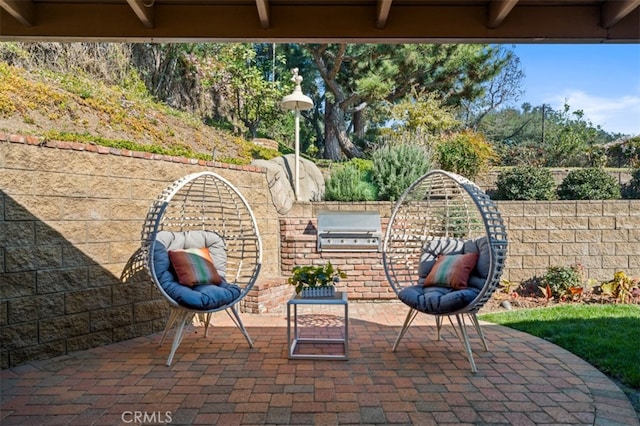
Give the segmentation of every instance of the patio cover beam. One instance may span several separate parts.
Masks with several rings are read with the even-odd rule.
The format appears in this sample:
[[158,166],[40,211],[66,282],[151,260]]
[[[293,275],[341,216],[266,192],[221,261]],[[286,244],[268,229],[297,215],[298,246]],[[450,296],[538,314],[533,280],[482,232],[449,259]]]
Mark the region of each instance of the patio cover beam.
[[488,28],[495,28],[499,26],[511,11],[518,1],[519,0],[495,0],[490,2],[489,7],[489,13]]
[[23,25],[29,27],[33,26],[35,23],[35,4],[30,0],[0,0],[0,8],[6,10],[9,14]]
[[306,43],[345,42],[369,43],[373,42],[396,43],[412,42],[431,43],[494,43],[545,42],[586,43],[609,42],[638,42],[640,38],[640,9],[637,5],[639,0],[568,2],[544,2],[501,0],[495,4],[484,1],[437,2],[388,0],[338,2],[249,0],[235,3],[228,1],[173,0],[67,1],[50,0],[34,2],[23,0],[0,0],[0,41],[93,41],[144,42],[290,42]]
[[640,6],[640,0],[620,0],[614,1],[610,0],[603,4],[601,14],[602,26],[605,28],[610,28],[616,24],[634,10]]
[[270,27],[269,10],[269,0],[256,0],[256,5],[261,26],[263,29],[267,29]]
[[377,7],[377,11],[376,28],[382,29],[386,26],[392,2],[392,0],[378,0]]
[[146,28],[154,28],[153,20],[154,4],[154,0],[149,0],[145,2],[144,0],[127,0],[128,4],[133,10],[136,15],[140,20]]

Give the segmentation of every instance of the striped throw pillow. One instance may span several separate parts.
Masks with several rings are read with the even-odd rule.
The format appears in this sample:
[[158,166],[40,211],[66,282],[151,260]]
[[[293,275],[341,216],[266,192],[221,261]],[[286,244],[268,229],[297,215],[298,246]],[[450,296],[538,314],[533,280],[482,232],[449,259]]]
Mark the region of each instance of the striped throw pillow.
[[439,286],[450,287],[454,289],[462,289],[467,287],[469,276],[475,267],[479,257],[478,253],[469,253],[463,254],[439,255],[433,267],[427,276],[424,283],[424,287],[433,286]]
[[178,282],[183,285],[190,287],[201,284],[221,284],[222,280],[215,267],[209,249],[205,248],[195,248],[175,250],[169,250],[169,258],[178,278]]

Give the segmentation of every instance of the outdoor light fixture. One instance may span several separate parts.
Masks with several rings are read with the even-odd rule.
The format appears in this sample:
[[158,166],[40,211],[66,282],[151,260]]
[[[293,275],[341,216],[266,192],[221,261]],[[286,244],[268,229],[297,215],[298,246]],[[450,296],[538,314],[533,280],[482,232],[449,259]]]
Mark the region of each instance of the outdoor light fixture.
[[301,83],[303,79],[298,73],[298,68],[294,68],[292,71],[293,75],[291,79],[295,84],[294,90],[291,94],[284,97],[281,102],[282,109],[291,110],[295,112],[295,156],[294,189],[296,200],[299,200],[299,160],[300,150],[299,133],[300,111],[313,108],[313,101],[307,96],[302,93],[301,87]]

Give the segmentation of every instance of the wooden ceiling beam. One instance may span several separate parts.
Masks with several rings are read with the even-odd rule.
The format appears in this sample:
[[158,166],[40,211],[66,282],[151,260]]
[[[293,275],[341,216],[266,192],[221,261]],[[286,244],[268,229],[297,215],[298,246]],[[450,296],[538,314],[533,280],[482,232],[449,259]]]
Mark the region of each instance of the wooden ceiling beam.
[[32,1],[16,0],[0,0],[0,7],[6,11],[23,25],[30,27],[35,24],[35,6]]
[[495,0],[490,2],[489,7],[489,12],[488,27],[493,29],[498,27],[503,21],[511,11],[518,2],[518,0]]
[[377,6],[377,10],[376,27],[382,30],[386,25],[389,16],[392,0],[378,0]]
[[559,6],[519,2],[509,13],[507,18],[495,29],[487,28],[488,4],[479,1],[472,4],[454,2],[433,6],[429,6],[406,2],[393,2],[393,13],[383,29],[376,28],[376,10],[371,3],[354,3],[349,6],[332,1],[329,6],[269,1],[270,25],[268,29],[260,28],[255,1],[234,4],[184,1],[156,2],[153,17],[155,26],[151,29],[143,27],[127,2],[65,2],[40,1],[35,3],[37,20],[31,28],[23,25],[4,9],[0,9],[0,41],[66,41],[179,42],[274,42],[323,43],[327,42],[390,43],[420,42],[425,43],[481,43],[562,42],[567,43],[640,42],[640,8],[635,9],[608,30],[600,25],[601,5],[591,2],[581,5]]
[[603,4],[601,11],[601,24],[603,28],[610,28],[616,24],[634,10],[640,6],[640,0],[620,0],[612,1],[610,0]]
[[127,0],[127,2],[134,12],[138,18],[143,24],[147,28],[154,28],[153,15],[154,17],[154,0],[147,0],[146,2],[143,0]]
[[256,0],[256,5],[261,26],[263,29],[267,29],[270,27],[269,6],[269,0]]

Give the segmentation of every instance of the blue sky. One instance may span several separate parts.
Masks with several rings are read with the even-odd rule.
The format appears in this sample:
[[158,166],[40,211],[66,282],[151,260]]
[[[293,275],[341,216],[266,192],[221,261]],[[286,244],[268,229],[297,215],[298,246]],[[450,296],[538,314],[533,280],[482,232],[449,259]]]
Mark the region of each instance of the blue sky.
[[523,83],[524,94],[517,103],[517,107],[528,101],[534,106],[545,104],[549,105],[555,110],[561,110],[566,100],[572,111],[580,109],[585,113],[585,117],[595,125],[600,125],[605,131],[636,135],[640,134],[640,44],[521,44],[513,46],[513,50],[520,59],[525,76]]

